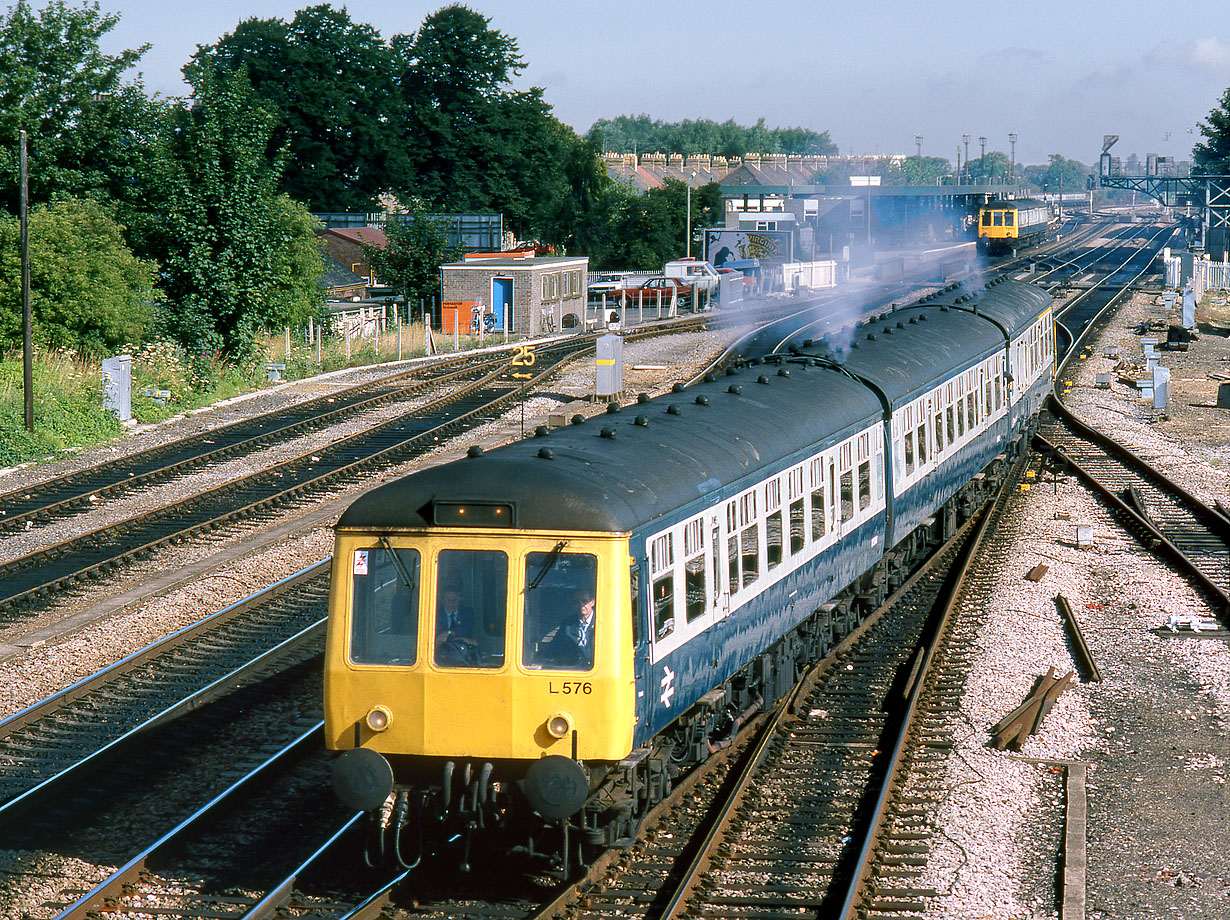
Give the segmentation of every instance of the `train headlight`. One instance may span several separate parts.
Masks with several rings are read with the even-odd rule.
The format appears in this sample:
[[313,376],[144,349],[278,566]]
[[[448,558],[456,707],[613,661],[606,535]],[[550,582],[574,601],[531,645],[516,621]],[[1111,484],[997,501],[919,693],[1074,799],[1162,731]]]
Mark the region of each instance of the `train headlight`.
[[571,719],[567,714],[561,713],[557,713],[549,718],[546,723],[546,731],[552,738],[561,739],[567,736],[572,729],[572,723]]
[[390,710],[382,705],[378,705],[369,710],[364,721],[368,728],[374,732],[381,732],[387,729],[391,723],[392,717]]

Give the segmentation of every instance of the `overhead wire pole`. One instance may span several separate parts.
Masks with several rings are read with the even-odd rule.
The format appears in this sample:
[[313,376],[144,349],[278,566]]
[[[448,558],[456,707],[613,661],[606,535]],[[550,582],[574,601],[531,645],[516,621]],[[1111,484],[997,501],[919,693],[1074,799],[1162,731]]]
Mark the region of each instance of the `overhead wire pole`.
[[23,322],[23,378],[24,400],[24,423],[27,430],[33,433],[34,419],[32,320],[28,219],[27,132],[23,129],[20,133],[19,166],[20,198],[20,235],[21,283]]

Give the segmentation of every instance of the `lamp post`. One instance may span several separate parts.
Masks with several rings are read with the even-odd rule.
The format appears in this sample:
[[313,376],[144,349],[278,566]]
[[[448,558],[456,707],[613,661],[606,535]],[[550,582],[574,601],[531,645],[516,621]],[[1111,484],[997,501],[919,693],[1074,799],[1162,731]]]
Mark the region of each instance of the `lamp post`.
[[1010,141],[1011,151],[1009,181],[1011,184],[1014,180],[1015,147],[1018,135],[1011,131],[1008,136]]
[[980,170],[985,170],[985,148],[987,140],[986,136],[980,136],[978,139],[981,145],[980,164]]
[[921,144],[924,139],[922,135],[917,135],[917,133],[914,137],[917,149],[917,158],[921,161]]
[[29,250],[28,203],[27,132],[23,129],[20,133],[19,166],[20,204],[20,239],[21,287],[23,334],[23,378],[24,400],[24,424],[27,431],[34,432],[34,400],[31,287]]
[[686,190],[686,214],[685,237],[685,257],[691,259],[691,240],[692,242],[690,211],[691,183],[688,178],[693,179],[697,176],[695,169],[685,174]]
[[964,133],[963,135],[965,159],[965,169],[967,174],[969,171],[968,163],[969,157],[969,151],[970,133]]

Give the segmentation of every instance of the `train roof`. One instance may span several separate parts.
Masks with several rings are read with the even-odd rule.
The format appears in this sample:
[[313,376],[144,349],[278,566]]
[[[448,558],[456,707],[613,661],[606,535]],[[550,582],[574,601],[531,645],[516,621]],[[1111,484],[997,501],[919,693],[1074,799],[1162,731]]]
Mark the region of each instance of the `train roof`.
[[[953,368],[975,362],[1004,347],[1005,340],[1028,328],[1051,303],[1051,297],[1035,285],[1012,281],[993,282],[985,286],[952,285],[915,305],[886,314],[855,327],[851,348],[835,357],[845,369],[879,388],[894,408],[915,398],[951,374]],[[822,344],[817,347],[801,349],[806,354],[832,355]]]
[[412,474],[361,495],[340,517],[338,529],[418,529],[434,525],[439,508],[455,504],[511,507],[514,527],[527,530],[630,532],[705,495],[741,490],[749,474],[795,457],[806,448],[834,442],[884,416],[876,387],[896,407],[950,374],[954,367],[970,364],[1005,346],[1005,331],[1013,336],[1033,322],[1050,303],[1050,297],[1035,286],[1007,281],[970,289],[955,284],[914,306],[881,316],[853,329],[859,347],[837,354],[820,342],[792,350],[795,354],[748,366],[687,388],[461,460]]
[[736,483],[750,473],[829,437],[845,436],[881,416],[879,400],[863,384],[829,367],[782,363],[755,366],[640,403],[461,460],[413,474],[362,495],[342,514],[337,528],[420,528],[432,525],[439,502],[506,503],[514,507],[514,524],[518,529],[627,532],[670,511]]
[[1013,199],[994,200],[982,205],[982,210],[1010,210],[1044,208],[1049,206],[1047,202],[1041,200],[1029,198]]

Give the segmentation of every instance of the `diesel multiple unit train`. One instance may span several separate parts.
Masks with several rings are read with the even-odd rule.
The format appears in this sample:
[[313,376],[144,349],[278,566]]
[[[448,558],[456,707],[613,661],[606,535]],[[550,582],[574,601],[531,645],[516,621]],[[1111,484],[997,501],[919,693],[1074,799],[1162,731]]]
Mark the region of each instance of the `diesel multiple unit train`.
[[360,496],[337,523],[325,671],[326,746],[338,752],[333,784],[344,803],[372,811],[382,847],[410,866],[423,852],[485,828],[544,850],[547,833],[599,845],[623,840],[681,772],[726,744],[749,714],[787,693],[807,662],[821,656],[902,583],[917,560],[993,488],[994,479],[1029,436],[1055,372],[1051,297],[1036,286],[1006,281],[968,288],[955,286],[857,326],[842,346],[810,341],[697,384],[553,430],[406,477]]
[[993,201],[980,209],[978,221],[978,247],[989,254],[995,255],[1038,244],[1051,229],[1053,220],[1050,208],[1046,202],[1032,199]]

